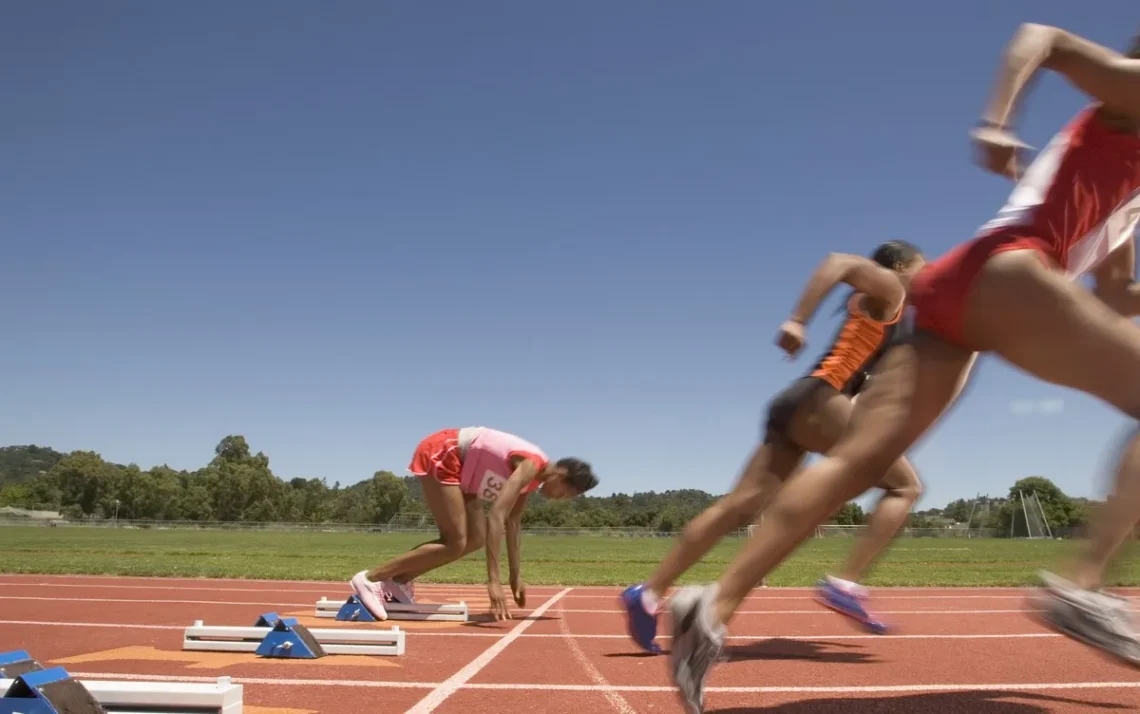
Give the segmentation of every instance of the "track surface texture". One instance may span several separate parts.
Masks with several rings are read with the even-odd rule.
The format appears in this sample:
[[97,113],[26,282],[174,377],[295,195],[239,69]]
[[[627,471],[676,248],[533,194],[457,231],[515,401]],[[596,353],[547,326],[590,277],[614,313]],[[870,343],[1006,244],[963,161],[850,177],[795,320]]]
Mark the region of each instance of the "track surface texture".
[[[668,714],[683,712],[667,680],[667,657],[642,655],[626,637],[615,588],[539,587],[529,588],[527,610],[515,610],[516,619],[496,624],[488,619],[485,587],[478,585],[420,586],[417,596],[424,602],[468,602],[473,622],[392,622],[408,632],[405,656],[331,656],[315,661],[262,660],[252,654],[181,651],[183,629],[199,619],[210,625],[250,626],[262,612],[274,611],[322,629],[346,625],[312,616],[319,597],[345,598],[346,583],[0,575],[0,650],[26,649],[44,665],[60,665],[81,679],[157,679],[207,682],[226,675],[245,685],[246,714],[339,714],[363,711],[482,714],[501,712]],[[1140,672],[1110,661],[1082,646],[1048,632],[1030,619],[1025,590],[884,588],[873,591],[872,606],[895,627],[889,636],[864,635],[839,616],[816,604],[809,589],[756,589],[731,626],[728,661],[715,669],[708,682],[707,711],[725,714],[884,714],[926,712],[986,714],[1078,713],[1140,710]],[[1135,599],[1140,589],[1119,590]]]

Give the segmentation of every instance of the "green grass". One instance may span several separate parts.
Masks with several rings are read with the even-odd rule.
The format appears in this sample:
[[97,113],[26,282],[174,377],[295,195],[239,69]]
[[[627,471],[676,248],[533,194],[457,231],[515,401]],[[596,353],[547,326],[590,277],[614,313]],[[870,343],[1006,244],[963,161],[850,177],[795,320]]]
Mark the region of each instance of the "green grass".
[[[146,530],[21,527],[0,527],[0,571],[7,573],[119,575],[317,580],[342,579],[430,539],[429,534],[362,534],[236,531]],[[1075,552],[1076,542],[905,538],[898,540],[870,574],[867,584],[885,586],[1013,586],[1030,584],[1037,569],[1052,567]],[[523,578],[532,585],[625,585],[645,579],[672,545],[671,539],[568,536],[523,536]],[[772,586],[811,586],[824,571],[841,564],[853,541],[847,538],[811,540],[768,579]],[[485,582],[485,563],[481,552],[423,577],[422,582]],[[728,538],[688,573],[683,582],[714,580],[744,541]],[[1130,543],[1115,570],[1112,585],[1140,585],[1140,550]]]

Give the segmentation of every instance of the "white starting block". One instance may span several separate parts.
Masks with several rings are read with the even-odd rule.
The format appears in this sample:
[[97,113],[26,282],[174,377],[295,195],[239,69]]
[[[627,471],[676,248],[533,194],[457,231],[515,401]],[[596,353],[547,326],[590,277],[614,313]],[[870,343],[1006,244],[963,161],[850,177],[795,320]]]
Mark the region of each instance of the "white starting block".
[[[150,682],[142,681],[99,681],[77,680],[109,714],[217,714],[243,714],[243,687],[232,683],[230,677],[221,677],[214,683]],[[0,694],[9,690],[15,679],[0,679]]]
[[[388,619],[410,621],[435,621],[468,622],[468,605],[464,602],[453,604],[410,604],[387,602],[383,604],[388,615]],[[345,600],[335,600],[324,597],[316,603],[315,618],[331,618],[343,621],[362,622],[374,622],[375,620],[368,611],[361,606],[354,595]]]
[[244,627],[206,626],[203,621],[196,621],[193,626],[186,629],[184,635],[183,650],[240,652],[253,652],[263,656],[312,659],[325,655],[372,655],[399,656],[405,653],[405,632],[394,626],[388,630],[372,629],[311,629],[297,627],[295,622],[289,621],[272,629],[264,626]]

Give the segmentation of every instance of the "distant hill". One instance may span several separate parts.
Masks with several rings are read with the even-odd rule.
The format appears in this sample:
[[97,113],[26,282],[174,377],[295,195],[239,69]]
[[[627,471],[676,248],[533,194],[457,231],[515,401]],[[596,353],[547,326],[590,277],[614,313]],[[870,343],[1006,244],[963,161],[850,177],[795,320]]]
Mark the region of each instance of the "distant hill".
[[42,472],[46,472],[53,468],[65,455],[50,448],[33,445],[16,446],[0,447],[0,488],[9,483],[23,483],[31,481]]

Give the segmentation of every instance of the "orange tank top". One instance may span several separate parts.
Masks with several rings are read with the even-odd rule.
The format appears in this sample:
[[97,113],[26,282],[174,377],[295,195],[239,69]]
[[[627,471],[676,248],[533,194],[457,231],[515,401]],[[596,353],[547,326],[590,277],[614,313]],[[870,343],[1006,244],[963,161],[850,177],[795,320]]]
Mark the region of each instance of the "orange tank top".
[[809,375],[823,380],[839,391],[853,393],[859,389],[867,372],[871,370],[875,362],[892,342],[902,314],[902,308],[889,321],[883,322],[874,319],[864,313],[859,304],[863,294],[855,293],[849,298],[847,306],[847,317],[837,334],[831,348],[820,360]]

